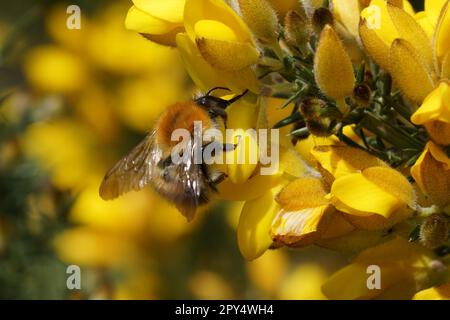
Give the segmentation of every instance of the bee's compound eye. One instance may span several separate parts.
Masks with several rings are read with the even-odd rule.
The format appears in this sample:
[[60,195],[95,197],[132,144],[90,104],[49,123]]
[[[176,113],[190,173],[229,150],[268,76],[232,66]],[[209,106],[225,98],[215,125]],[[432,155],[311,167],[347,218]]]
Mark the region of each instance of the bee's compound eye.
[[208,108],[220,108],[225,109],[228,105],[228,101],[222,99],[214,96],[204,96],[195,100],[196,103],[201,106]]

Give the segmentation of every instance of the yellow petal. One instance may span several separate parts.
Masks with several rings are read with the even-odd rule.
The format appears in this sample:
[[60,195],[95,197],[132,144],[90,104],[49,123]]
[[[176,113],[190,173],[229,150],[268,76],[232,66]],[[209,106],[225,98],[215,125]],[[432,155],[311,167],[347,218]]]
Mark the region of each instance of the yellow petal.
[[64,232],[58,235],[55,239],[53,244],[60,258],[67,263],[72,264],[76,264],[93,267],[110,267],[130,260],[136,258],[137,249],[130,241],[107,232],[101,232],[96,229],[87,227],[78,227]]
[[179,50],[186,69],[191,78],[199,89],[205,91],[215,87],[227,87],[227,84],[221,76],[220,73],[215,70],[203,59],[196,46],[186,34],[179,33],[176,37],[177,46]]
[[425,0],[424,7],[425,7],[425,11],[426,13],[433,25],[433,28],[437,23],[441,13],[442,9],[447,2],[447,0]]
[[441,79],[450,79],[450,50],[445,56],[442,61],[441,69],[441,73],[440,75]]
[[293,10],[300,9],[299,1],[297,0],[282,0],[284,1],[276,0],[269,0],[269,1],[272,6],[277,12],[281,18],[285,17],[285,15],[289,12],[287,11]]
[[281,174],[274,175],[256,175],[252,177],[242,184],[236,184],[229,180],[228,179],[218,185],[218,190],[220,198],[222,199],[234,201],[243,201],[252,200],[262,196],[266,191],[276,186],[285,181]]
[[[193,42],[197,37],[195,30],[195,27],[198,21],[203,20],[213,20],[229,27],[237,37],[237,41],[244,43],[246,42],[253,43],[251,34],[247,26],[239,16],[222,0],[186,0],[184,16],[184,22],[187,33]],[[209,31],[214,32],[214,29]]]
[[403,0],[403,10],[410,15],[413,16],[415,15],[415,12],[413,7],[411,3],[407,0]]
[[321,223],[327,214],[331,214],[334,210],[333,206],[327,205],[314,207],[295,211],[291,211],[281,210],[276,217],[273,223],[271,233],[273,240],[288,246],[294,246],[296,247],[310,245],[320,236],[319,228]]
[[343,24],[346,28],[354,37],[358,36],[360,9],[361,11],[359,0],[333,0],[332,2],[333,6],[332,7],[334,16]]
[[436,29],[434,41],[434,51],[436,62],[439,67],[441,66],[444,58],[450,51],[450,2],[447,2],[442,10]]
[[405,95],[414,101],[421,103],[434,88],[434,83],[431,71],[425,62],[417,51],[408,41],[402,39],[398,39],[393,42],[390,51],[390,71],[397,84]]
[[198,38],[196,41],[198,48],[203,57],[212,67],[227,71],[238,71],[253,65],[256,64],[259,58],[259,52],[249,43],[243,43],[226,41],[203,38]]
[[415,300],[450,300],[450,283],[448,283],[438,287],[434,287],[417,292],[412,299]]
[[136,31],[140,33],[159,34],[163,34],[167,33],[181,25],[181,24],[172,23],[155,17],[141,10],[134,6],[129,9],[125,22],[125,26],[127,29]]
[[390,44],[383,41],[377,34],[374,29],[370,28],[367,19],[362,19],[360,23],[359,29],[359,33],[363,44],[365,49],[371,57],[377,63],[385,70],[389,70],[390,65],[389,58],[389,52]]
[[158,0],[133,0],[133,4],[139,9],[157,18],[169,21],[170,22],[179,23],[183,21],[183,15],[185,3],[185,0],[166,0],[162,1]]
[[441,145],[446,146],[450,145],[450,123],[442,121],[436,120],[438,121],[431,121],[425,124],[425,127],[430,136],[433,141]]
[[82,88],[88,79],[88,75],[86,66],[82,60],[78,56],[59,47],[51,45],[33,47],[27,54],[24,63],[25,75],[32,86],[39,90],[49,93],[72,93]]
[[[260,290],[271,297],[278,292],[281,281],[285,278],[287,272],[290,267],[290,262],[286,253],[281,250],[271,250],[266,252],[263,256],[253,261],[246,263],[248,273],[250,280],[256,289]],[[268,277],[267,274],[271,274],[271,277]]]
[[320,179],[314,178],[301,178],[290,183],[277,195],[276,200],[282,208],[288,211],[292,211],[323,206],[328,204],[328,200],[324,199],[327,193],[326,187]]
[[261,40],[269,43],[277,41],[278,33],[278,18],[275,11],[269,3],[265,0],[238,0],[241,13],[245,21],[249,27],[253,32],[257,38]]
[[235,103],[227,109],[228,118],[227,121],[227,129],[234,129],[234,137],[227,137],[227,143],[232,143],[238,146],[233,151],[229,151],[224,154],[227,166],[227,172],[228,176],[233,183],[241,184],[247,181],[253,173],[258,164],[259,158],[259,147],[257,141],[258,138],[257,133],[254,129],[257,115],[257,105],[253,103],[249,103],[245,100],[242,100]]
[[336,238],[341,237],[348,234],[356,228],[351,224],[344,218],[344,214],[338,211],[335,211],[328,215],[327,219],[324,220],[320,227],[321,227],[320,236],[320,240],[327,240]]
[[388,6],[387,1],[383,0],[372,0],[369,6],[364,9],[361,13],[362,20],[365,21],[365,24],[369,30],[372,30],[377,36],[385,45],[389,47],[394,40],[399,37],[398,31],[392,20],[390,15],[388,11]]
[[331,26],[326,26],[321,33],[314,61],[314,72],[317,84],[322,91],[328,96],[336,100],[339,100],[350,95],[353,91],[355,80],[351,61],[338,36]]
[[320,166],[329,173],[336,179],[350,174],[355,173],[370,167],[379,166],[387,166],[384,162],[374,156],[371,155],[364,151],[348,146],[320,146],[312,149],[311,153],[315,159],[319,162]]
[[237,36],[233,30],[228,26],[218,21],[214,20],[200,20],[195,24],[194,29],[197,37],[200,38],[212,39],[224,41],[236,42],[238,41]]
[[396,272],[391,268],[383,268],[382,273],[381,290],[369,290],[367,284],[367,280],[370,275],[367,271],[369,264],[352,264],[334,273],[322,287],[322,290],[329,299],[339,300],[369,299],[378,295],[390,285],[395,282],[398,272]]
[[393,23],[398,32],[399,37],[407,41],[417,50],[418,54],[422,59],[427,66],[431,67],[433,64],[433,59],[431,45],[431,40],[426,33],[415,20],[414,17],[407,13],[403,10],[391,5],[387,5],[388,12]]
[[156,34],[142,33],[143,36],[147,39],[158,44],[166,46],[175,47],[176,45],[176,38],[177,34],[185,31],[183,27],[178,27],[165,34]]
[[231,141],[227,139],[227,143],[236,145],[236,148],[232,151],[227,151],[225,155],[226,158],[228,178],[235,184],[241,184],[247,181],[253,174],[258,165],[259,157],[259,147],[257,141],[257,134],[255,130],[234,129],[234,134]]
[[237,93],[241,93],[245,90],[248,89],[254,92],[258,92],[258,84],[255,74],[251,68],[247,68],[236,72],[228,72],[214,69],[211,65],[204,60],[196,46],[186,34],[178,33],[176,39],[178,48],[181,54],[184,65],[190,76],[198,88],[205,91],[215,87],[226,87]]
[[369,216],[376,213],[388,219],[395,211],[406,208],[407,206],[414,207],[415,196],[413,188],[409,183],[408,180],[395,170],[390,168],[382,167],[371,167],[361,172],[347,175],[335,180],[331,188],[332,202],[338,209],[347,213],[362,216]]
[[53,40],[60,44],[64,47],[71,50],[74,52],[78,52],[84,49],[84,43],[86,35],[89,31],[88,19],[84,16],[84,12],[81,12],[82,29],[75,29],[61,28],[61,26],[65,26],[68,18],[67,9],[67,5],[60,4],[50,6],[46,11],[45,16],[45,22],[46,30]]
[[89,225],[91,227],[100,229],[118,234],[127,235],[137,234],[148,231],[146,224],[148,220],[148,207],[154,208],[155,204],[152,198],[147,192],[137,193],[131,193],[114,201],[103,201],[98,195],[98,188],[96,184],[95,187],[90,187],[83,190],[79,195],[70,211],[70,221],[77,224]]
[[[353,229],[348,232],[344,233],[342,236],[330,238],[322,238],[315,241],[315,244],[321,247],[347,254],[348,255],[354,255],[360,252],[365,249],[375,246],[379,244],[388,241],[393,237],[386,235],[386,229],[372,231],[356,229],[351,225],[350,225]],[[344,218],[342,218],[345,222]]]
[[246,100],[242,99],[232,104],[232,105],[227,108],[227,128],[232,129],[242,129],[246,130],[248,129],[255,128],[256,124],[256,120],[258,112],[258,107],[256,103],[251,103]]
[[272,240],[270,236],[270,232],[273,220],[280,209],[279,205],[273,200],[282,187],[282,185],[265,192],[261,197],[253,200],[247,201],[244,206],[240,218],[237,232],[239,248],[243,256],[248,260],[254,260],[263,254],[272,244]]

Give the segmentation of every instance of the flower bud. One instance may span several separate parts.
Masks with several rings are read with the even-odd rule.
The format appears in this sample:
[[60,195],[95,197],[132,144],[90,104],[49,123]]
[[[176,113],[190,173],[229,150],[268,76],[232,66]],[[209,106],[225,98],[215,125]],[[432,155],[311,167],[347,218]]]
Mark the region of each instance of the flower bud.
[[420,228],[420,240],[421,244],[428,248],[433,249],[442,245],[447,241],[449,234],[449,228],[447,219],[443,215],[437,214],[431,214],[423,223]]
[[304,50],[310,38],[312,33],[312,29],[309,21],[306,16],[299,14],[296,10],[291,10],[286,14],[285,19],[285,34],[288,44],[298,47],[300,50]]
[[434,205],[444,208],[450,204],[450,159],[442,148],[431,141],[427,143],[423,152],[411,169],[411,174],[424,195],[432,201]]
[[279,27],[277,14],[270,4],[265,0],[238,0],[241,12],[244,20],[255,35],[259,40],[265,43],[272,43],[277,41]]
[[310,133],[316,136],[321,137],[328,137],[334,134],[334,130],[336,126],[334,124],[335,122],[328,118],[323,118],[316,120],[312,120],[306,121],[306,125]]
[[331,27],[334,23],[334,19],[333,15],[329,9],[321,7],[316,10],[315,9],[312,19],[312,24],[313,26],[315,31],[319,34],[326,25],[330,25]]

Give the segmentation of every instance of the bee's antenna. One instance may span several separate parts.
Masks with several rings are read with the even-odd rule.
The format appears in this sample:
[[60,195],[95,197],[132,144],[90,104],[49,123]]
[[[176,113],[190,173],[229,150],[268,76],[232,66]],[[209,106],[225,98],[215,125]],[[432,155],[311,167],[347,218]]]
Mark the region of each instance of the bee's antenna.
[[213,88],[206,93],[206,96],[210,96],[211,94],[212,93],[217,90],[219,90],[232,91],[228,88],[224,87],[215,87]]
[[231,99],[227,101],[227,106],[231,105],[232,104],[238,100],[240,99],[247,94],[249,90],[247,90],[249,89],[245,90],[242,94],[238,95]]

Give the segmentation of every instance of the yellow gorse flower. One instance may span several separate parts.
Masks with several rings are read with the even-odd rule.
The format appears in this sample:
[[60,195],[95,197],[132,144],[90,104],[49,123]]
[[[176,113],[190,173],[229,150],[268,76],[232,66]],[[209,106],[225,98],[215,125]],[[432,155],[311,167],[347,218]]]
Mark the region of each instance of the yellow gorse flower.
[[338,209],[348,214],[352,223],[361,228],[374,229],[386,227],[397,220],[405,218],[414,206],[415,196],[413,189],[405,177],[375,157],[349,146],[331,146],[315,147],[311,152],[315,158],[325,178],[331,183],[330,200]]
[[[353,263],[336,273],[322,288],[328,298],[412,297],[416,291],[437,284],[432,281],[437,273],[432,267],[435,254],[420,241],[415,245],[404,239],[409,236],[414,240],[412,226],[420,230],[429,212],[448,213],[450,194],[448,146],[450,142],[450,87],[447,79],[450,75],[450,1],[425,1],[425,11],[416,14],[408,0],[334,1],[327,8],[322,1],[306,0],[286,3],[282,8],[272,1],[173,0],[163,4],[135,0],[127,19],[127,26],[160,43],[156,35],[177,47],[186,69],[197,88],[205,91],[214,87],[227,87],[236,95],[249,88],[250,94],[227,109],[227,127],[238,131],[229,143],[237,144],[235,149],[225,155],[234,158],[239,152],[249,156],[250,149],[263,149],[245,129],[282,128],[279,169],[270,176],[259,175],[262,163],[251,163],[218,165],[228,178],[217,186],[220,199],[244,202],[237,223],[237,240],[242,255],[249,260],[257,259],[268,249],[282,246],[297,247],[316,245],[358,255]],[[367,265],[378,264],[383,270],[382,290],[372,291],[366,287]],[[282,96],[280,118],[269,106]],[[352,283],[342,290],[342,285],[354,278]],[[288,287],[286,296],[294,296]]]
[[327,95],[335,100],[340,101],[352,94],[355,82],[351,60],[338,36],[332,27],[328,25],[322,31],[315,56],[314,67],[314,72],[316,81],[320,89]]
[[259,53],[255,46],[252,35],[243,20],[222,0],[208,0],[156,1],[141,0],[134,1],[134,5],[129,11],[126,22],[127,28],[142,33],[151,40],[165,44],[176,45],[180,52],[186,69],[198,88],[205,90],[218,86],[227,87],[238,93],[246,89],[257,90],[256,77],[251,67],[259,60]]
[[431,40],[426,33],[411,15],[404,10],[389,3],[383,0],[372,0],[370,6],[361,12],[362,21],[360,25],[360,35],[365,48],[378,64],[390,72],[397,83],[406,95],[413,100],[420,103],[434,87],[436,77],[433,65],[433,54],[431,46]]
[[442,8],[446,4],[447,0],[425,0],[424,3],[425,10],[417,13],[415,16],[415,18],[422,27],[427,33],[431,40],[433,36],[434,31],[438,22]]
[[218,187],[221,197],[227,199],[240,200],[245,202],[240,215],[237,232],[239,248],[242,254],[246,259],[251,260],[258,258],[273,244],[273,240],[270,234],[273,222],[277,214],[280,210],[280,206],[275,200],[276,196],[290,181],[303,175],[306,169],[304,162],[293,150],[286,149],[282,149],[280,156],[280,161],[278,171],[272,175],[256,175],[240,185],[236,185],[226,181]]
[[272,45],[278,41],[278,34],[279,24],[277,15],[275,11],[268,1],[269,0],[238,0],[240,10],[245,21],[259,41]]

